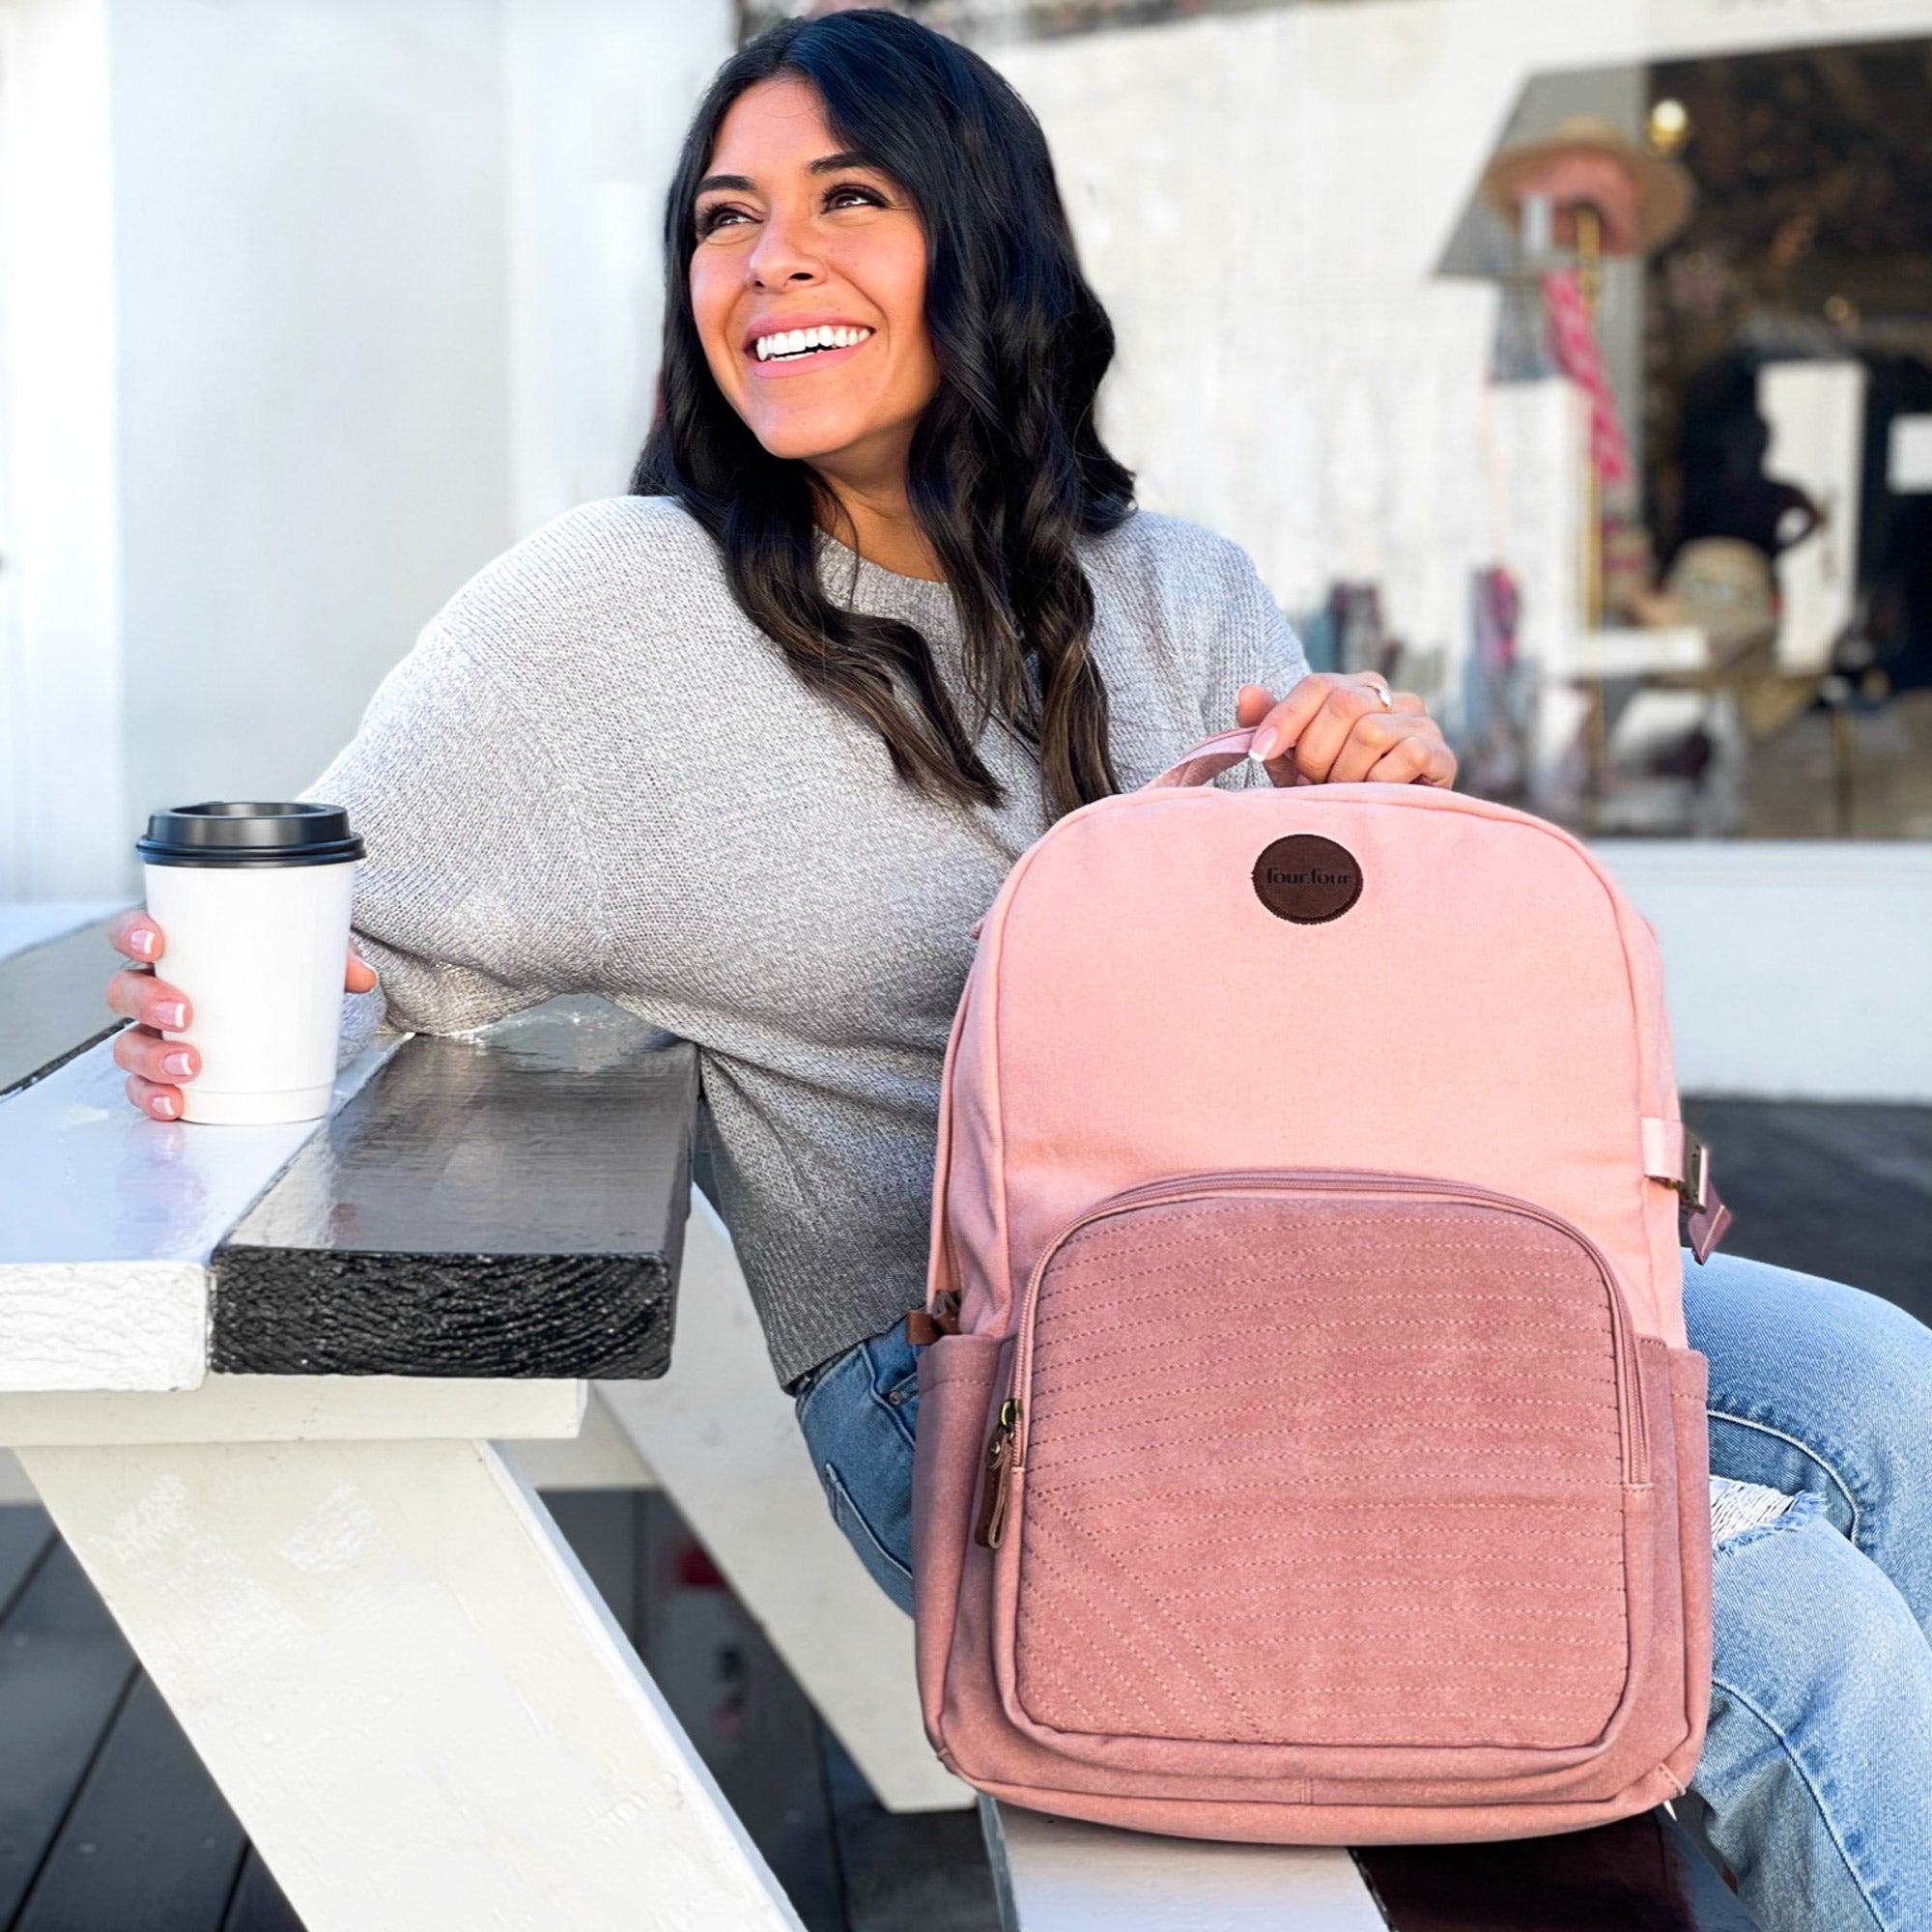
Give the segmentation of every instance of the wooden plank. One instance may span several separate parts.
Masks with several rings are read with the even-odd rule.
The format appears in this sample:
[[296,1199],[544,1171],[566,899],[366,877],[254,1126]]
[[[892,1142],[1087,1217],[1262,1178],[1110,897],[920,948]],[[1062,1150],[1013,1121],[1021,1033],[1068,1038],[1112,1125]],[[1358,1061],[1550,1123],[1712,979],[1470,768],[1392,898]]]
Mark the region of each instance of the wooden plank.
[[82,1561],[310,1932],[422,1932],[429,1927],[567,1926],[574,1932],[802,1932],[800,1922],[548,1517],[486,1444],[428,1441],[35,1449],[23,1458],[64,1537]]
[[[316,1129],[312,1122],[267,1126],[195,1126],[146,1120],[126,1102],[122,1073],[102,1042],[0,1104],[0,1390],[162,1390],[194,1387],[206,1374],[210,1251]],[[339,1106],[395,1049],[393,1037],[371,1044],[338,1075],[334,1096]]]
[[658,1381],[604,1383],[598,1393],[820,1713],[837,1733],[889,1810],[969,1809],[974,1795],[940,1765],[924,1736],[916,1691],[912,1622],[878,1589],[832,1520],[789,1400],[774,1381],[763,1338],[726,1229],[710,1202],[693,1191],[680,1293],[678,1351],[669,1375]]
[[212,1365],[221,1373],[629,1378],[660,1376],[668,1363],[697,1095],[696,1054],[603,1001],[557,1001],[468,1037],[412,1039],[298,1156],[214,1254]]
[[48,1551],[0,1627],[0,1926],[11,1924],[85,1775],[99,1742],[135,1671],[134,1660],[126,1642],[70,1551],[58,1544]]
[[1000,1898],[1002,1932],[1384,1932],[1384,1919],[1349,1853],[1342,1850],[1224,1843],[1161,1837],[1055,1817],[981,1799],[981,1814]]
[[386,1377],[213,1377],[191,1391],[0,1394],[0,1441],[16,1449],[183,1442],[247,1442],[520,1437],[565,1438],[575,1435],[584,1410],[585,1383],[563,1380],[415,1379]]
[[242,1829],[149,1678],[137,1675],[92,1765],[13,1928],[13,1932],[78,1932],[85,1927],[139,1927],[141,1932],[219,1932],[240,1868],[244,1845]]
[[256,1850],[250,1845],[220,1932],[306,1932],[304,1927]]
[[31,1081],[84,1045],[117,1030],[122,1022],[106,1009],[104,995],[107,979],[123,961],[106,941],[107,914],[116,909],[89,902],[47,908],[44,918],[33,918],[40,909],[30,905],[4,908],[0,927],[0,1097]]

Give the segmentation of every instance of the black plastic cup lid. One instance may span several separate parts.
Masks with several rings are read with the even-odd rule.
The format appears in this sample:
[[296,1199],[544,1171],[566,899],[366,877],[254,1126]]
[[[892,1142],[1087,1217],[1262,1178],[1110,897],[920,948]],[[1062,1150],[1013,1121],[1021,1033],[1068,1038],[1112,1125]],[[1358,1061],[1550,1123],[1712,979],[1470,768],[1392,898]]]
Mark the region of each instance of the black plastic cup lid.
[[352,833],[345,809],[315,803],[209,802],[151,814],[146,835],[136,842],[136,851],[147,865],[208,867],[279,867],[354,862],[364,857],[364,840]]

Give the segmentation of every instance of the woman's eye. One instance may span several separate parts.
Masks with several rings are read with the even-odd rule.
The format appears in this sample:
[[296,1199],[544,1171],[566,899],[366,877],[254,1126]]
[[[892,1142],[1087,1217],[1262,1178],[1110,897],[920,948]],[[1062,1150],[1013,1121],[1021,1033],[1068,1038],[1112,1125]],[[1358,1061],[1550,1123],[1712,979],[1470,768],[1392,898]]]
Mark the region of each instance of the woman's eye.
[[884,207],[888,205],[885,196],[875,189],[855,184],[847,184],[833,187],[826,193],[825,204],[828,209],[848,208],[858,206]]
[[701,239],[726,226],[741,225],[750,219],[745,211],[731,206],[715,204],[699,211],[696,218],[696,232]]

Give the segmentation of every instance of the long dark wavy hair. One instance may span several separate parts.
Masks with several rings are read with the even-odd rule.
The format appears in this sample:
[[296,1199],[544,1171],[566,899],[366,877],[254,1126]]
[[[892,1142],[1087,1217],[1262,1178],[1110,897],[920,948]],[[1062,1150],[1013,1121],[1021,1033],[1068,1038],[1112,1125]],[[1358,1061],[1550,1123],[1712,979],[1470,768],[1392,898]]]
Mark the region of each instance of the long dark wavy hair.
[[[1132,476],[1102,445],[1094,420],[1095,393],[1114,355],[1113,327],[1081,271],[1041,128],[1010,86],[981,59],[912,20],[880,11],[857,11],[778,25],[740,51],[719,72],[689,129],[667,207],[662,408],[632,477],[634,494],[674,497],[720,545],[734,599],[806,681],[878,731],[902,781],[962,802],[998,803],[1001,789],[974,748],[988,719],[996,715],[1037,750],[1047,810],[1062,812],[1118,789],[1108,746],[1107,691],[1089,648],[1094,605],[1075,543],[1117,527],[1133,510]],[[843,610],[820,584],[815,511],[830,506],[808,465],[767,453],[714,383],[694,318],[689,283],[696,195],[728,107],[753,84],[795,74],[815,88],[838,143],[895,181],[917,208],[927,244],[924,315],[940,372],[937,392],[916,427],[909,457],[909,503],[942,568],[961,623],[966,682],[977,715],[963,721],[936,675],[926,639],[910,623]]]

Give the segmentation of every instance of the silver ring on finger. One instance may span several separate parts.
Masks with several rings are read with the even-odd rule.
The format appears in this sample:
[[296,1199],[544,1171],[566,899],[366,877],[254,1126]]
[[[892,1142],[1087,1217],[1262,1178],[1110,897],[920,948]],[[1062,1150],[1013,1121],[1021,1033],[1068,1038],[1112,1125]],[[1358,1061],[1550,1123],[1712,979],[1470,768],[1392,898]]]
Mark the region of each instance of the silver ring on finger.
[[1377,694],[1383,711],[1390,711],[1394,709],[1392,694],[1386,683],[1377,680],[1369,687]]

